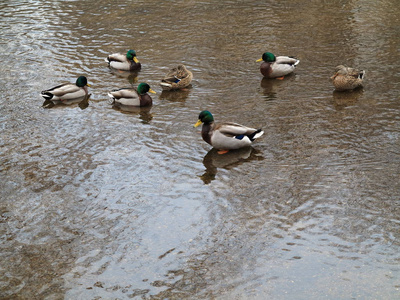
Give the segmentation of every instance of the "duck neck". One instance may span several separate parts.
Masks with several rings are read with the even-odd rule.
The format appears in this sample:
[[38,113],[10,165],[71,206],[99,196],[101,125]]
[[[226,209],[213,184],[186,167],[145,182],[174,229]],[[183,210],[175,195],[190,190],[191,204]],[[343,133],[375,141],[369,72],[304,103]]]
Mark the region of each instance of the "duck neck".
[[212,123],[203,123],[202,128],[202,137],[204,141],[211,145],[211,137],[214,126],[214,122],[210,122]]

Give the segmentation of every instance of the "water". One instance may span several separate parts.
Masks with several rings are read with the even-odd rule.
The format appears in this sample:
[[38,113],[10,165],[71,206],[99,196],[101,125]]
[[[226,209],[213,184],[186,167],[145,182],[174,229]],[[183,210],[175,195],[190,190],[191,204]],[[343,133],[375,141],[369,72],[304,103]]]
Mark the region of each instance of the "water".
[[[1,111],[0,296],[6,299],[395,299],[400,298],[400,203],[399,96],[400,75],[398,71],[400,10],[397,1],[291,1],[274,2],[188,1],[161,2],[153,1],[7,1],[1,4]],[[217,121],[233,121],[264,129],[265,135],[250,148],[220,156],[201,139],[198,129],[192,127],[202,109],[210,110]],[[79,75],[86,75],[92,87],[89,106],[82,110],[77,104],[43,109],[39,92],[62,82],[75,81]],[[111,108],[107,101],[107,91],[147,81],[156,92],[151,109],[126,112]],[[297,56],[301,61],[294,75],[282,80],[263,80],[256,61],[264,51]],[[338,63],[366,70],[365,88],[349,93],[335,93],[329,79]],[[158,83],[167,69],[183,62],[194,74],[193,86],[186,91],[162,93]],[[143,66],[137,77],[111,72],[103,60],[109,53],[125,51],[135,49]]]

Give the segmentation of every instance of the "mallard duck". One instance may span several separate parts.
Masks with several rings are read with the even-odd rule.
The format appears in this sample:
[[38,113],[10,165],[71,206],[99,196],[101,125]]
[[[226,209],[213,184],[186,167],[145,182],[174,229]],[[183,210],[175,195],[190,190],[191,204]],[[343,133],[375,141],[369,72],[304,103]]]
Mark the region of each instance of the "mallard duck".
[[126,55],[119,53],[110,54],[106,59],[110,67],[116,69],[126,71],[139,71],[141,68],[141,64],[137,58],[136,53],[134,50],[129,50],[126,54]]
[[301,61],[293,57],[285,56],[276,56],[269,52],[265,52],[262,56],[262,58],[257,60],[257,62],[264,61],[260,66],[260,71],[262,75],[268,78],[272,78],[283,79],[285,75],[292,73],[297,65]]
[[226,153],[229,150],[237,149],[249,146],[251,145],[253,141],[263,135],[262,129],[257,129],[248,127],[235,123],[231,123],[229,122],[216,124],[212,115],[209,111],[202,111],[199,115],[199,119],[193,127],[196,127],[202,124],[202,136],[203,140],[215,148],[220,150],[220,154]]
[[71,83],[65,83],[52,88],[41,92],[41,96],[45,99],[43,106],[47,106],[52,103],[53,105],[55,104],[72,102],[76,102],[88,97],[88,91],[87,87],[90,87],[85,76],[81,76],[77,79],[75,84]]
[[143,107],[152,105],[152,98],[146,92],[155,93],[157,92],[153,91],[147,83],[140,83],[136,89],[130,88],[124,88],[112,91],[107,94],[110,98],[110,104],[121,106],[134,106],[139,107],[137,106]]
[[189,71],[183,64],[179,64],[178,66],[171,69],[168,72],[161,81],[160,84],[163,89],[163,90],[167,90],[180,89],[187,87],[191,83],[193,76],[192,72]]
[[335,74],[331,77],[329,78],[331,79],[336,90],[339,91],[351,90],[362,86],[363,79],[365,75],[365,71],[363,70],[359,71],[359,70],[341,65],[340,65],[336,67]]

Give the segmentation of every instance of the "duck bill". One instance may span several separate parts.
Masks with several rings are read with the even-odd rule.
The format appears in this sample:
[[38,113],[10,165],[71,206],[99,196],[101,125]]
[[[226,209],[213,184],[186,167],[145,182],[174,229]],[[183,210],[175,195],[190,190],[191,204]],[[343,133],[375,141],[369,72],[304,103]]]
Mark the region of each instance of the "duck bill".
[[257,60],[256,61],[256,62],[260,62],[264,59],[261,58]]
[[135,63],[139,63],[139,60],[135,57],[133,57],[133,59]]
[[197,127],[203,123],[201,122],[203,121],[199,120],[195,123],[197,124],[194,124],[194,127]]
[[149,88],[149,92],[155,94],[157,93],[153,90],[151,89],[150,89]]
[[91,87],[91,85],[90,84],[86,84],[86,86]]

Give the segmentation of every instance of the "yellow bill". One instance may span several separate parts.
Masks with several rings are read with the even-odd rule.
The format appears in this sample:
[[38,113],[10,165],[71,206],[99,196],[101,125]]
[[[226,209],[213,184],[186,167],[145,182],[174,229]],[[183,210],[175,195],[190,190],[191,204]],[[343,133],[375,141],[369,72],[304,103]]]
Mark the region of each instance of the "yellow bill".
[[139,63],[139,61],[136,57],[135,55],[133,58],[133,59],[135,63]]
[[261,57],[260,59],[256,60],[256,62],[259,62],[263,60]]
[[199,120],[195,123],[197,124],[194,124],[194,127],[197,127],[203,123],[201,122],[203,121]]
[[150,88],[149,91],[151,93],[156,94],[156,92]]

